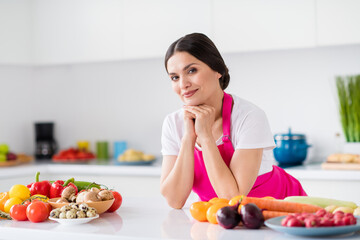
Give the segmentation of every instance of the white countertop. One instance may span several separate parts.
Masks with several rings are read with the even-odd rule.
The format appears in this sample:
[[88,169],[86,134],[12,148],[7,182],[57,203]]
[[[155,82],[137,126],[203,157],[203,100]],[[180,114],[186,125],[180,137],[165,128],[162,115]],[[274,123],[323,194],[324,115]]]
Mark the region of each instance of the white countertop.
[[[75,174],[80,175],[84,174],[99,175],[130,176],[155,177],[160,177],[161,173],[161,161],[156,162],[152,165],[146,166],[132,166],[118,165],[110,160],[107,162],[102,162],[99,164],[95,162],[88,164],[64,164],[48,162],[38,162],[10,167],[4,167],[0,168],[0,179],[4,178],[28,175],[34,175],[38,170],[43,174]],[[322,170],[320,163],[314,163],[295,167],[285,168],[288,173],[300,180],[339,180],[360,181],[360,171],[352,170]]]
[[[187,207],[182,210],[177,210],[169,208],[163,198],[148,198],[145,200],[141,198],[124,199],[123,204],[116,213],[104,213],[99,218],[94,220],[89,223],[75,226],[66,226],[49,220],[41,223],[21,222],[5,220],[0,220],[0,239],[49,239],[53,240],[76,239],[96,240],[101,239],[197,239],[251,239],[262,240],[303,239],[299,237],[294,237],[274,231],[266,227],[256,230],[251,230],[240,227],[231,230],[227,230],[217,225],[205,222],[198,222],[192,218]],[[351,235],[346,235],[346,239],[360,239],[360,231],[355,234]],[[329,239],[316,237],[315,239]],[[313,239],[308,237],[306,239]]]

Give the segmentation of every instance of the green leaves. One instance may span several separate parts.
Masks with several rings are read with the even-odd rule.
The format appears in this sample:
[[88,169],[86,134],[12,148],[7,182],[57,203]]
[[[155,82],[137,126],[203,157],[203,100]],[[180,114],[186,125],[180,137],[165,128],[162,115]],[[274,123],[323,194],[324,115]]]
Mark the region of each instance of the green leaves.
[[344,134],[347,142],[360,142],[360,75],[355,75],[351,76],[336,76],[336,83],[339,101],[339,110],[341,122]]

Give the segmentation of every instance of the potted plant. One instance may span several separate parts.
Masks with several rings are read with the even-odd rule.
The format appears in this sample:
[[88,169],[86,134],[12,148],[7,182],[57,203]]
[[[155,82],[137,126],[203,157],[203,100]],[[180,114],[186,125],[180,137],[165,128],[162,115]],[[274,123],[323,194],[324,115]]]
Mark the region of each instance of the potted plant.
[[344,153],[349,153],[360,154],[360,75],[354,75],[350,76],[336,76],[336,84],[339,102],[339,110],[342,128],[346,142],[344,145]]

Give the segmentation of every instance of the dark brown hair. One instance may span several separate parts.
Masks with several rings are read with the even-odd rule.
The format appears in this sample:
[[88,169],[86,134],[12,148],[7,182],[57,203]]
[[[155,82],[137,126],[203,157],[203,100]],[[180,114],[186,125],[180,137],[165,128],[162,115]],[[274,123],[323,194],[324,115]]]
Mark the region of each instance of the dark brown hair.
[[220,85],[223,91],[228,85],[230,80],[230,76],[226,65],[221,55],[215,45],[205,34],[199,33],[192,33],[180,38],[170,45],[166,53],[165,58],[165,67],[167,71],[168,60],[177,52],[186,52],[208,65],[211,69],[221,74],[222,76],[219,80]]

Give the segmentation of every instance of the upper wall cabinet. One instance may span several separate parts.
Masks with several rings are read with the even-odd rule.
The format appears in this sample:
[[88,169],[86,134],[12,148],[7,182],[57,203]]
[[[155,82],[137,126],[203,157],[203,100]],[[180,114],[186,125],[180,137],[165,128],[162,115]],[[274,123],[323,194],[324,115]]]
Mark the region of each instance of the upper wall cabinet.
[[311,47],[315,46],[315,4],[314,0],[270,0],[214,0],[213,5],[214,39],[220,50],[224,52],[261,50],[306,47]]
[[327,45],[350,44],[360,44],[360,0],[317,0],[317,41],[318,45],[323,46]]
[[202,32],[211,36],[212,23],[211,18],[211,0],[182,0],[178,1],[160,0],[153,1],[143,0],[124,0],[124,18],[123,33],[124,55],[126,58],[157,57],[164,57],[167,49],[172,42],[185,35],[192,32]]
[[122,58],[124,46],[123,41],[123,11],[123,2],[118,0],[108,0],[104,1],[98,0],[60,0],[37,0],[33,2],[32,12],[33,32],[33,57],[36,64],[49,64],[87,62],[96,61],[108,61]]
[[30,2],[25,2],[22,0],[0,0],[0,64],[30,64],[32,61],[30,52],[31,48],[31,32],[30,12],[29,10],[31,6]]
[[163,57],[169,45],[177,39],[189,33],[200,32],[207,34],[215,43],[221,52],[236,52],[313,47],[325,45],[348,44],[360,44],[360,0],[195,0],[69,0],[0,0],[0,64],[33,64],[38,65],[109,61],[139,58]]

